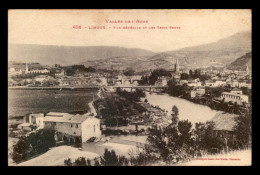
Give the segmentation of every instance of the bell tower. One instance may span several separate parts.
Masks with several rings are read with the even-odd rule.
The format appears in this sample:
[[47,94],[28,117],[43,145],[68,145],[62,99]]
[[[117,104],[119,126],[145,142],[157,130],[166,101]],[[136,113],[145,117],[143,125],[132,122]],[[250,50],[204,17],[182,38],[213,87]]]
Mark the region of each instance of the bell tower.
[[175,73],[178,73],[179,71],[179,65],[178,58],[176,58],[175,71]]
[[25,73],[28,73],[29,71],[28,64],[26,62],[26,68]]

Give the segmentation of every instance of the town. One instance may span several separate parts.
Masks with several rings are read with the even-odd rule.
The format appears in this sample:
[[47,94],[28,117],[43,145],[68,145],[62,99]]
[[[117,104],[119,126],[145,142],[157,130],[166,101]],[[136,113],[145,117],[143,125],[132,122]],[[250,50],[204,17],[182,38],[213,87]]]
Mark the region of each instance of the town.
[[[248,67],[243,71],[221,70],[217,70],[212,67],[208,70],[189,70],[182,68],[179,64],[178,58],[176,58],[173,68],[168,70],[162,69],[149,70],[140,72],[132,70],[100,70],[82,65],[62,66],[58,63],[53,66],[43,66],[38,63],[11,63],[8,72],[9,78],[8,83],[9,89],[49,89],[61,91],[64,90],[75,90],[98,89],[98,97],[93,99],[89,104],[90,110],[85,113],[69,113],[50,111],[47,113],[37,112],[28,113],[18,120],[16,117],[10,118],[9,127],[9,137],[18,138],[29,135],[43,129],[54,131],[55,145],[74,145],[81,148],[84,143],[94,142],[107,141],[114,136],[126,135],[147,136],[150,130],[153,126],[157,126],[165,128],[172,124],[172,117],[167,110],[151,104],[146,100],[146,93],[151,94],[159,94],[166,93],[196,103],[208,106],[215,110],[225,111],[218,113],[212,120],[216,125],[215,131],[223,137],[231,138],[236,117],[251,108],[251,72]],[[113,105],[116,109],[111,107],[111,102]]]
[[252,89],[254,85],[252,81],[252,9],[123,9],[37,10],[22,10],[10,9],[8,13],[8,117],[8,166],[248,166],[252,165],[253,140],[252,135]]

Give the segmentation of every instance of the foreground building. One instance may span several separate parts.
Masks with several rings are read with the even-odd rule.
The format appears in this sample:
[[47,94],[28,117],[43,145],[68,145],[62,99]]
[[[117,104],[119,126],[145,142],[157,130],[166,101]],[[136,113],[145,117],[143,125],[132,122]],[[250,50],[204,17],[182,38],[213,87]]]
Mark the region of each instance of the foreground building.
[[100,123],[100,119],[95,118],[95,117],[90,115],[89,113],[81,115],[78,114],[74,115],[66,113],[65,113],[49,112],[51,113],[47,113],[45,118],[44,119],[44,128],[48,129],[52,129],[56,131],[57,136],[57,140],[62,141],[69,141],[70,143],[74,143],[78,141],[83,142],[81,143],[86,142],[89,138],[94,137],[99,137],[101,136]]

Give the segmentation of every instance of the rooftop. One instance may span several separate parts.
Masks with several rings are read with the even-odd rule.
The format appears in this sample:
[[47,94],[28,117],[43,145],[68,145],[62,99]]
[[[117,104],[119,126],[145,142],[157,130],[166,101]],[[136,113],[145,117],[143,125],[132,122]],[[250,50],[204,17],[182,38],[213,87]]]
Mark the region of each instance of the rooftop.
[[[51,113],[52,115],[47,115],[50,113],[48,113],[44,119],[45,122],[53,122],[70,123],[81,123],[85,121],[85,120],[89,118],[93,118],[93,116],[90,116],[89,113],[87,113],[82,115],[78,114],[74,115],[66,113]],[[57,114],[59,115],[54,115],[52,114]]]

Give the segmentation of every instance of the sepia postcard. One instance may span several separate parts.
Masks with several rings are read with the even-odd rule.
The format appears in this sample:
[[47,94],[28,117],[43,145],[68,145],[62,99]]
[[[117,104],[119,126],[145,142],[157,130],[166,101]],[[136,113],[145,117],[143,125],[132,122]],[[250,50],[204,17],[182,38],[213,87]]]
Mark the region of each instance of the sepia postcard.
[[252,129],[251,125],[252,113],[252,48],[251,9],[90,9],[72,10],[42,9],[38,10],[28,9],[18,10],[8,10],[8,166],[252,166]]

